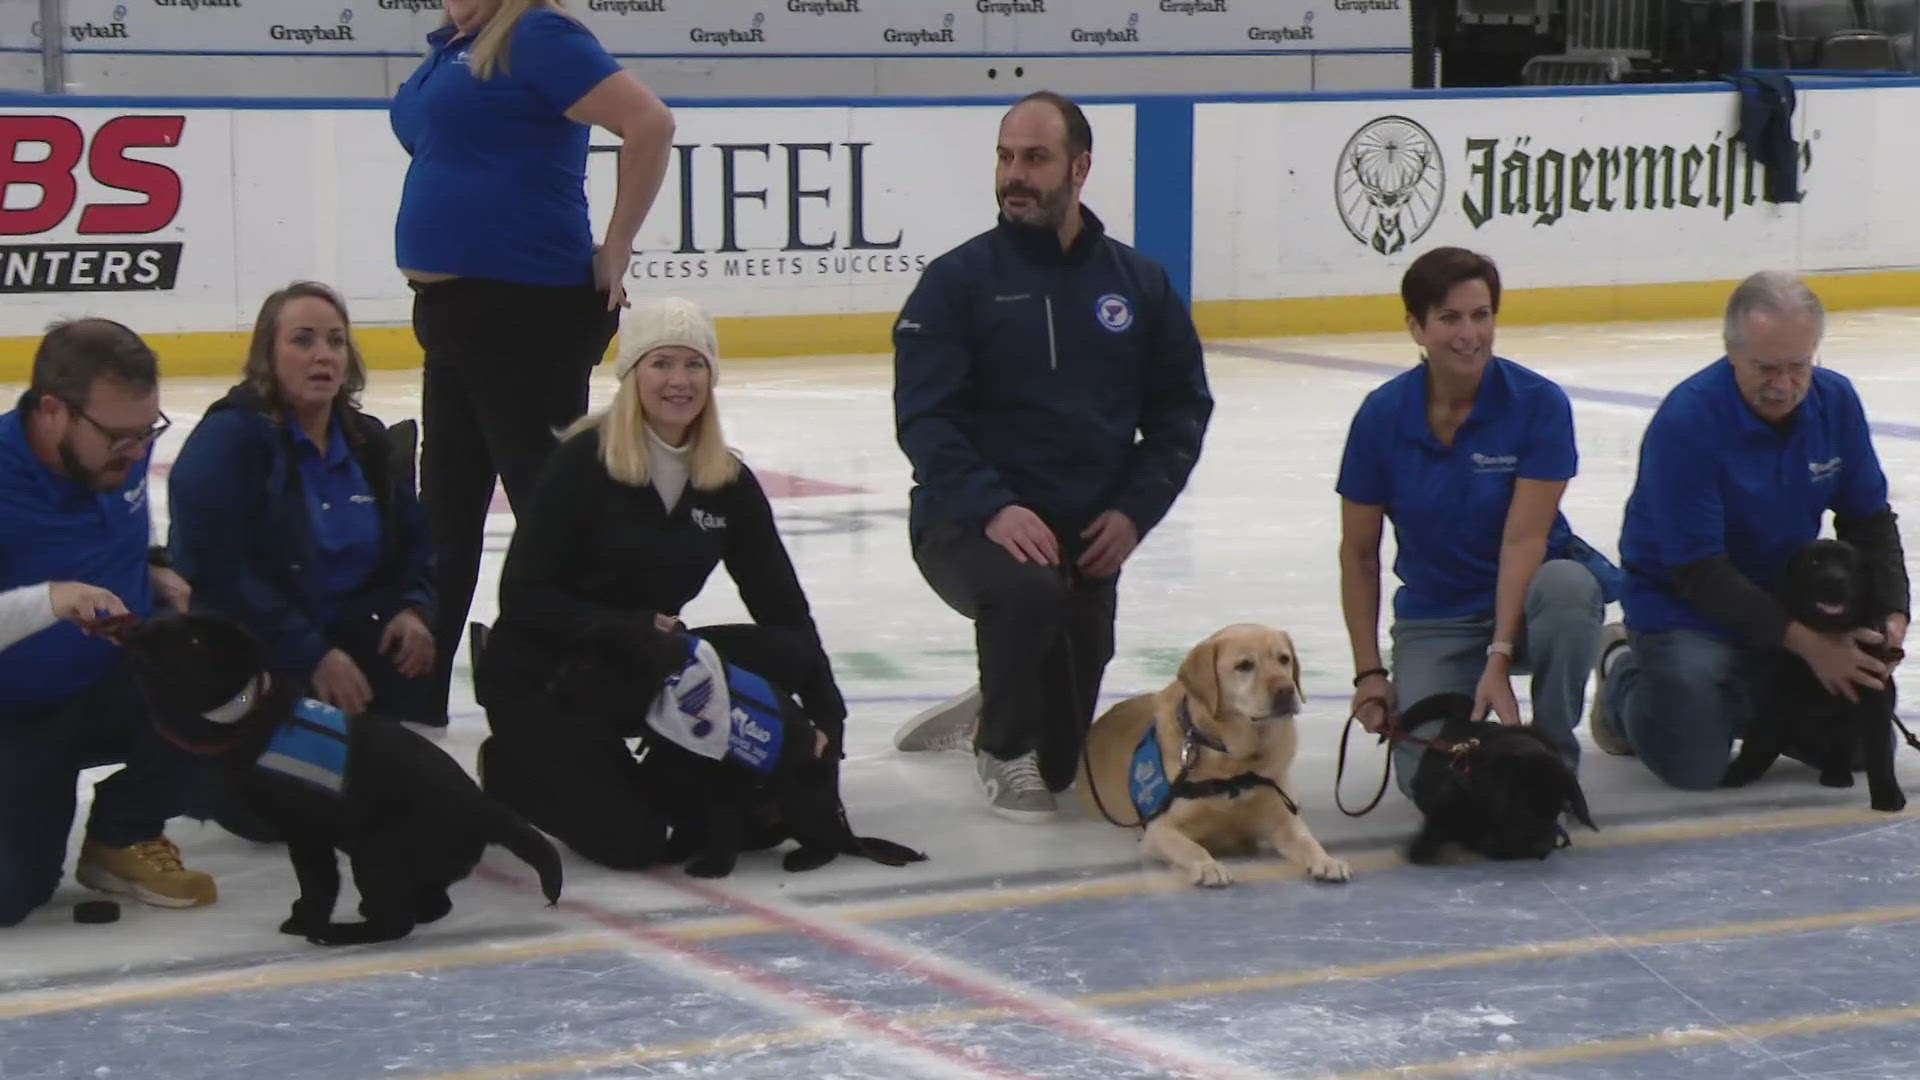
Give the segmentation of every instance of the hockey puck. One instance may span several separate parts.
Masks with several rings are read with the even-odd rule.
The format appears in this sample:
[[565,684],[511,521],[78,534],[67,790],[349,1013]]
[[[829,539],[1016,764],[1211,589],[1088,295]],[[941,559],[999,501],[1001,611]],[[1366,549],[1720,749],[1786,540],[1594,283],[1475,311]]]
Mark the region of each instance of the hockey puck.
[[102,924],[115,922],[120,918],[121,910],[117,902],[110,900],[90,900],[76,903],[73,908],[74,922],[86,924]]

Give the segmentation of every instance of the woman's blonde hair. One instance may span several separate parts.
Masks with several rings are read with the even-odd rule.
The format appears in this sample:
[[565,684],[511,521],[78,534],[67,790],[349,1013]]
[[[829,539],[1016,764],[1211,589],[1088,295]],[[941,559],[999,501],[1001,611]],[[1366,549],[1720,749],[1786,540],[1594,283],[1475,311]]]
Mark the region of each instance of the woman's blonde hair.
[[353,336],[352,323],[343,300],[332,288],[318,282],[298,281],[268,295],[260,306],[242,376],[275,413],[284,412],[286,405],[274,367],[280,316],[285,306],[295,299],[310,298],[327,302],[338,313],[346,333],[347,360],[343,379],[335,399],[336,408],[358,409],[358,397],[366,386],[366,366]]
[[485,81],[493,77],[496,71],[507,72],[509,64],[509,49],[514,30],[521,16],[530,10],[544,8],[567,14],[562,0],[500,0],[499,6],[480,29],[466,56],[470,72],[476,80]]
[[[588,430],[599,430],[600,458],[612,479],[631,486],[644,486],[650,482],[649,449],[644,411],[638,384],[643,358],[621,382],[609,408],[583,417],[562,433],[563,440]],[[700,413],[689,426],[688,483],[697,490],[716,490],[737,479],[741,463],[725,443],[709,366],[708,398]]]

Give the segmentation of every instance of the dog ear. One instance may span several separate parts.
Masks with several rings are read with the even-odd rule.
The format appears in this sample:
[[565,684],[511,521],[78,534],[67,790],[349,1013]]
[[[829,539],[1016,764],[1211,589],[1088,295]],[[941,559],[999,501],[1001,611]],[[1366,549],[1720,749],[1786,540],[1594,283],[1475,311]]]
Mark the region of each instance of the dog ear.
[[1571,768],[1563,768],[1566,779],[1567,806],[1577,821],[1594,831],[1599,831],[1597,825],[1592,821],[1584,793],[1575,773]]
[[1306,702],[1306,696],[1304,688],[1301,665],[1297,647],[1290,634],[1282,631],[1280,636],[1286,650],[1291,677],[1296,696],[1300,702]]
[[1219,711],[1221,691],[1217,668],[1219,645],[1217,640],[1210,639],[1195,646],[1183,661],[1176,676],[1177,680],[1199,704],[1206,714],[1211,715]]

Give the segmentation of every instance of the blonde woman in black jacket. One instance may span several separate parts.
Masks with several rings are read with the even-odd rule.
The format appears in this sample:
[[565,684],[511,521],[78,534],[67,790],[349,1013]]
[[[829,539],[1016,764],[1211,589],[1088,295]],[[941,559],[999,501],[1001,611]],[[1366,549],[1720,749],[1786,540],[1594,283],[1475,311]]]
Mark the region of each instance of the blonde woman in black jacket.
[[641,708],[603,716],[554,691],[554,676],[609,634],[633,627],[678,628],[680,611],[700,593],[715,567],[724,562],[754,622],[695,629],[729,660],[795,693],[812,724],[827,734],[827,756],[839,758],[846,711],[793,565],[777,531],[768,499],[751,471],[725,445],[713,392],[718,348],[711,320],[691,301],[668,299],[631,310],[622,323],[616,369],[620,385],[610,409],[575,423],[547,464],[532,504],[517,524],[502,575],[499,619],[486,640],[485,675],[477,679],[493,735],[482,749],[482,779],[489,791],[589,860],[617,868],[639,867],[660,858],[666,823],[647,798],[639,767],[623,739],[640,734]]

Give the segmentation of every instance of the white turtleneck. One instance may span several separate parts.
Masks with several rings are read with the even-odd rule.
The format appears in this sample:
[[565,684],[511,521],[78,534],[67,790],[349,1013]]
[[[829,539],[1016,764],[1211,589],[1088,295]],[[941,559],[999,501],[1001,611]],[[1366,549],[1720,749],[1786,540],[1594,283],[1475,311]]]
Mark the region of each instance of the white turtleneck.
[[645,430],[648,441],[648,469],[651,482],[668,513],[672,513],[683,492],[689,476],[689,459],[691,440],[677,448],[668,444],[648,425]]

